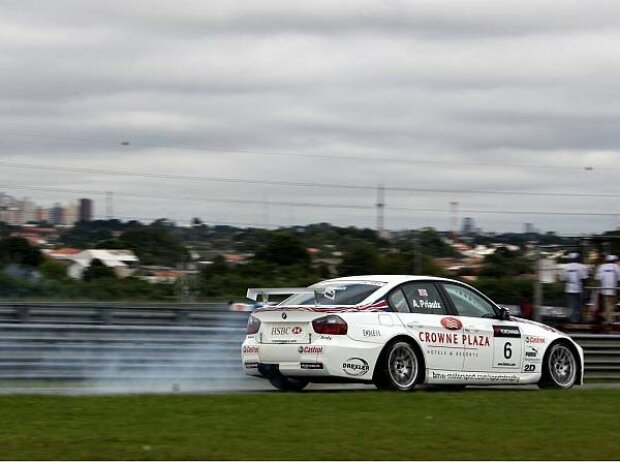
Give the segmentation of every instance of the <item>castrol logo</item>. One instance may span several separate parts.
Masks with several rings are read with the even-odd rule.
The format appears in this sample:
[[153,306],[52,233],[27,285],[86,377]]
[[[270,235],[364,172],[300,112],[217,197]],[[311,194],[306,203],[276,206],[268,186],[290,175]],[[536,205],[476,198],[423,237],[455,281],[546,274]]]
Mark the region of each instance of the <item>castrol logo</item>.
[[451,317],[443,317],[440,322],[442,326],[446,329],[451,330],[458,330],[462,328],[462,324],[461,321],[455,318]]

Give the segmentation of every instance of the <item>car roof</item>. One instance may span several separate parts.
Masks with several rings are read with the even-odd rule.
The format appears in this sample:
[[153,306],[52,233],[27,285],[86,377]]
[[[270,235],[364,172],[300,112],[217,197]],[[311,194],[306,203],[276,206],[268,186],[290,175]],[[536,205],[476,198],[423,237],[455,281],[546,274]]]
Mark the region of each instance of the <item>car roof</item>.
[[398,284],[403,282],[421,280],[453,281],[452,280],[438,277],[417,275],[359,275],[357,276],[352,276],[342,277],[321,281],[321,283],[331,282],[354,281],[359,281],[382,282],[389,284]]

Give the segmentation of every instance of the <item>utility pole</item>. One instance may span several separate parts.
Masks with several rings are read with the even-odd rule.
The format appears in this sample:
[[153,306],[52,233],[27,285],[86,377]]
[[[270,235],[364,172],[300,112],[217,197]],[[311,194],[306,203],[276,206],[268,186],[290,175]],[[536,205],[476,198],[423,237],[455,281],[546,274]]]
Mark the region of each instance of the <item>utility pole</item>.
[[379,185],[377,189],[377,201],[376,205],[377,211],[377,230],[380,236],[382,235],[384,230],[384,220],[385,198],[385,189],[383,185]]
[[543,299],[543,295],[541,259],[541,253],[539,248],[535,246],[535,261],[536,277],[534,282],[533,305],[533,319],[538,322],[542,322],[543,312],[542,314]]

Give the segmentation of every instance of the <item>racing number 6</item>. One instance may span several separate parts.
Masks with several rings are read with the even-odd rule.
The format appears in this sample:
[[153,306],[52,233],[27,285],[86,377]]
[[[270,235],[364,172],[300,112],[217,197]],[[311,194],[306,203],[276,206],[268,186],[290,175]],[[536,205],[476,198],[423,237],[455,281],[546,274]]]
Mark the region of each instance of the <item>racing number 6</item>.
[[512,346],[510,342],[506,342],[504,346],[504,356],[506,359],[510,359],[512,355],[512,351],[511,346]]

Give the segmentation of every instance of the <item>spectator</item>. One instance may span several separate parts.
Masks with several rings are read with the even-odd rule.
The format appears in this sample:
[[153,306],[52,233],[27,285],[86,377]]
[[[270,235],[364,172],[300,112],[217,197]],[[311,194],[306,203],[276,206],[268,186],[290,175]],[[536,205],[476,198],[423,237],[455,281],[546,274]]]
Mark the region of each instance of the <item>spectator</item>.
[[583,301],[583,290],[584,282],[588,277],[588,270],[586,266],[578,261],[579,257],[579,253],[572,253],[568,255],[571,262],[565,265],[563,272],[563,278],[566,283],[565,290],[567,302],[567,306],[570,312],[570,321],[573,323],[582,323]]
[[603,314],[603,325],[606,330],[612,330],[615,313],[616,299],[616,294],[618,283],[620,279],[620,270],[617,264],[617,255],[608,255],[606,259],[606,263],[600,265],[597,270],[596,275],[596,279],[600,282],[600,286],[602,302],[601,310]]

